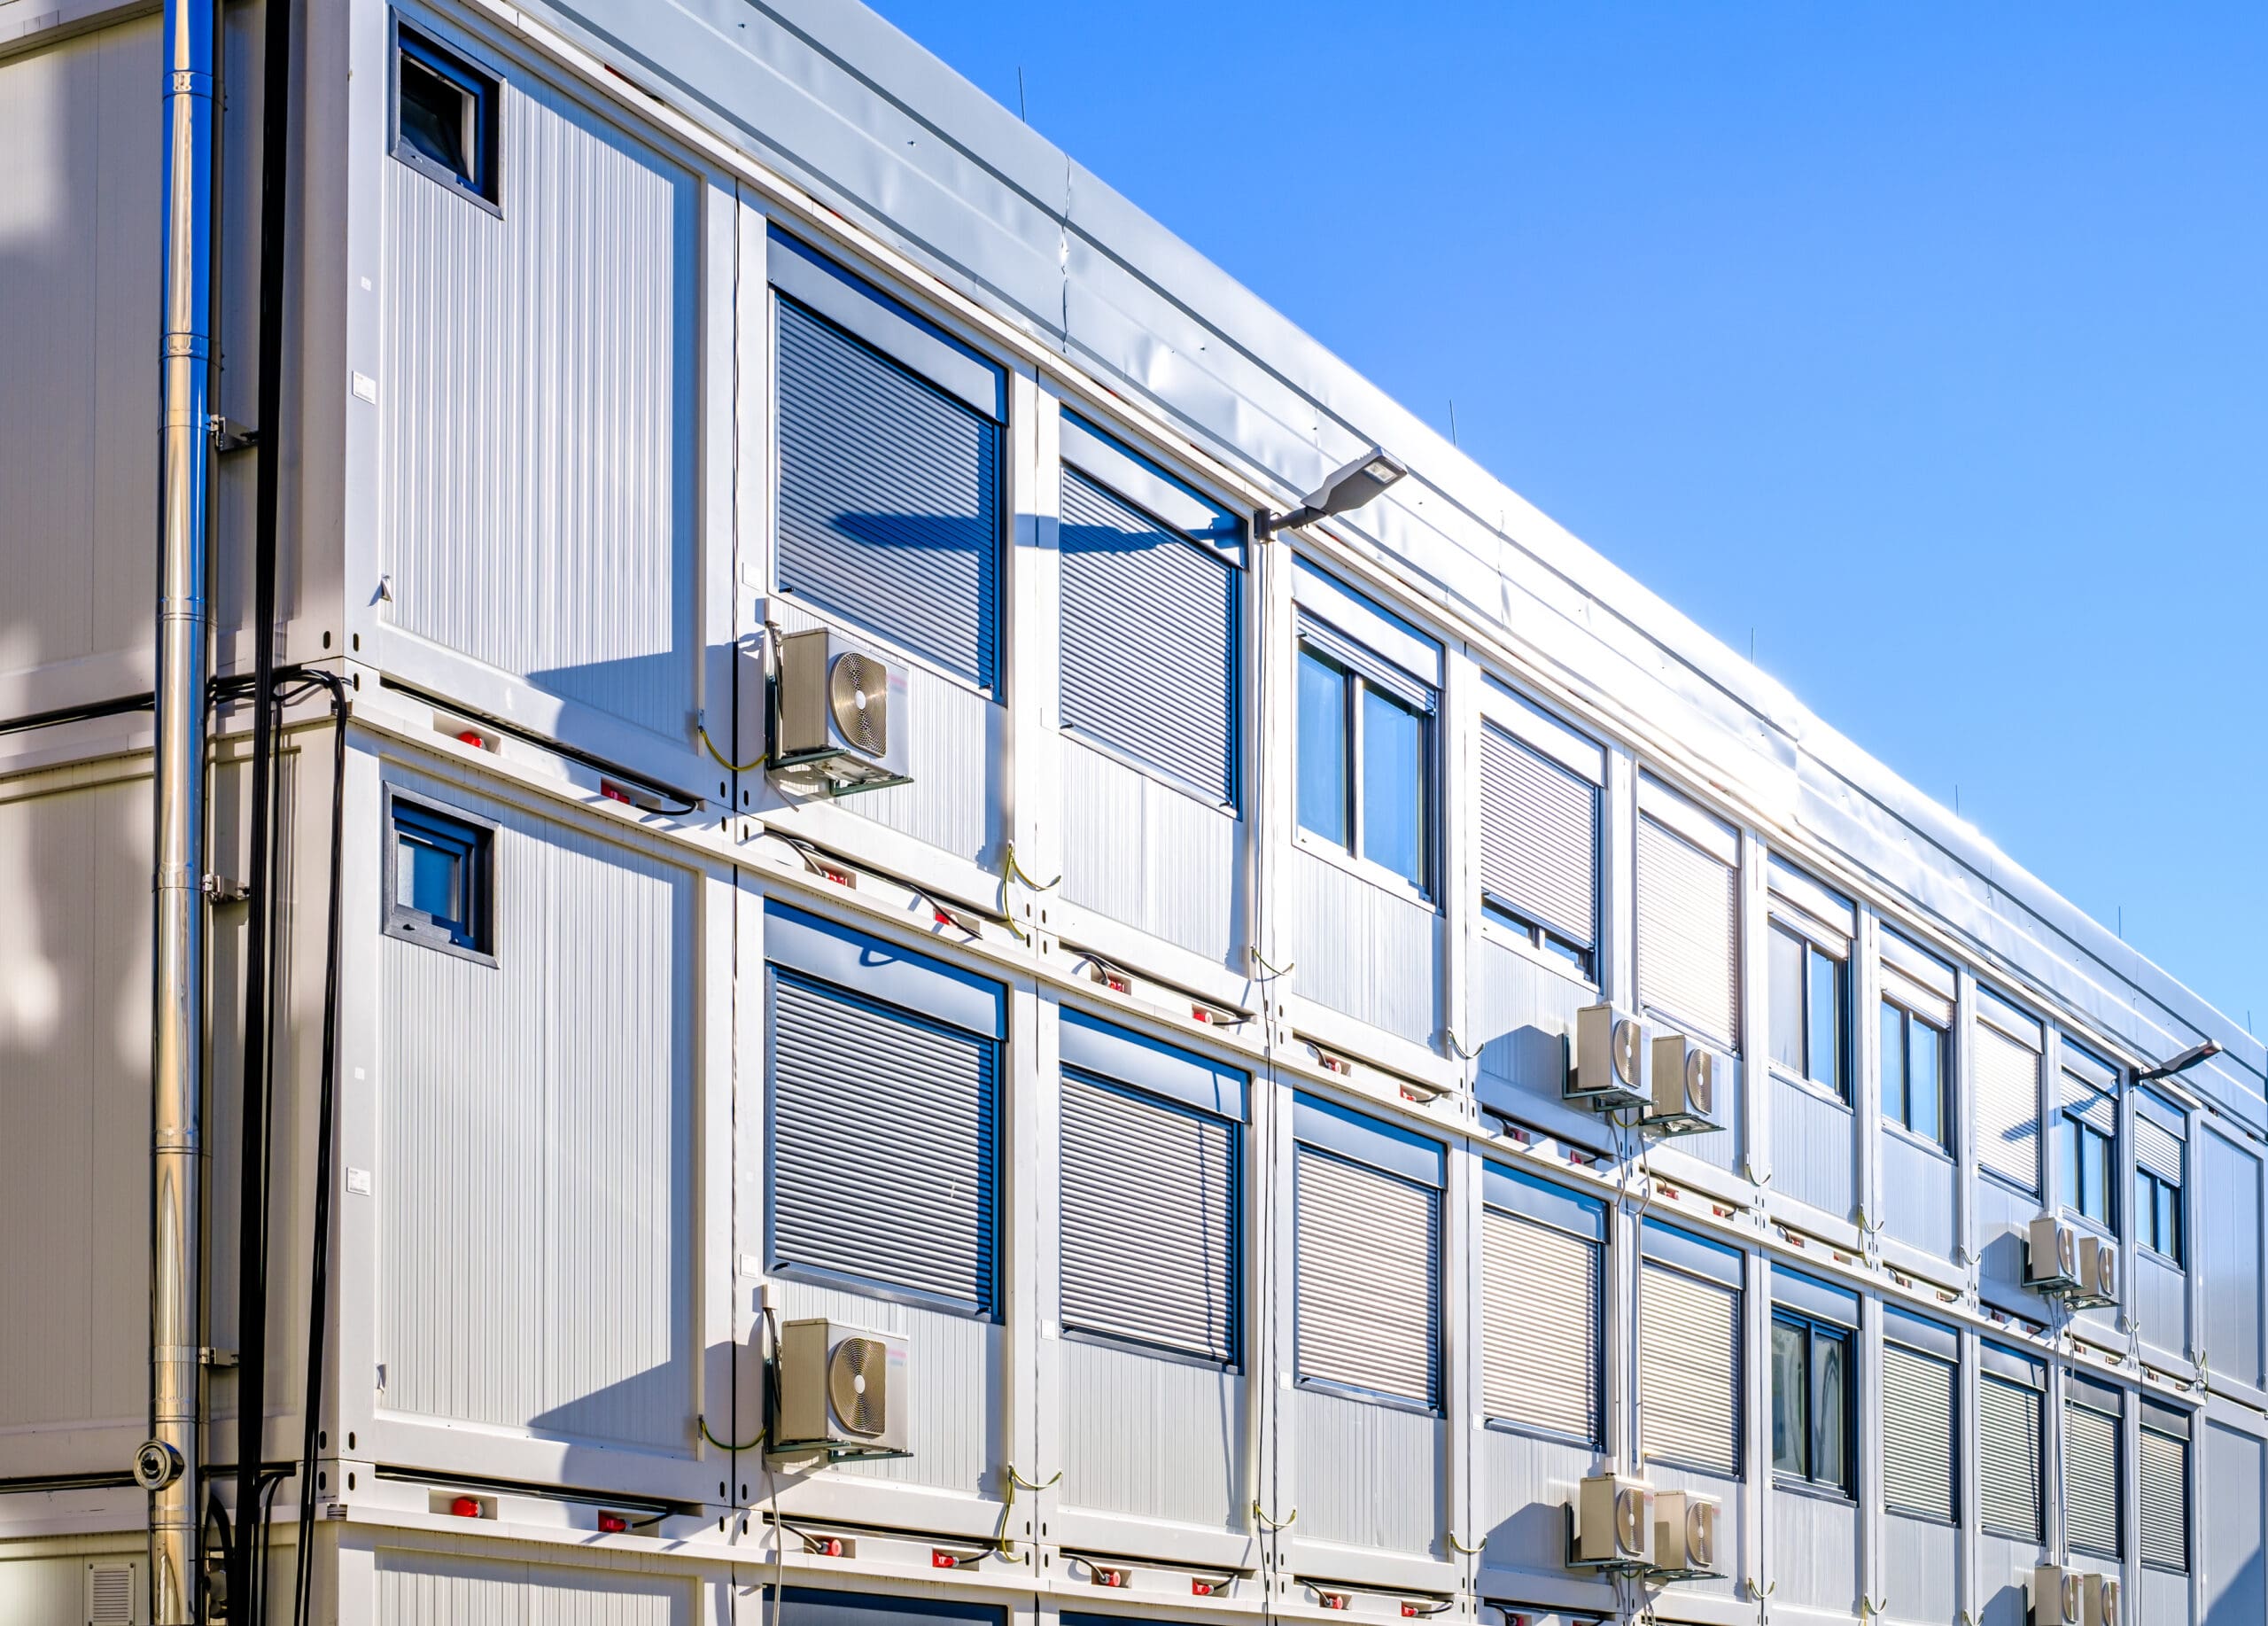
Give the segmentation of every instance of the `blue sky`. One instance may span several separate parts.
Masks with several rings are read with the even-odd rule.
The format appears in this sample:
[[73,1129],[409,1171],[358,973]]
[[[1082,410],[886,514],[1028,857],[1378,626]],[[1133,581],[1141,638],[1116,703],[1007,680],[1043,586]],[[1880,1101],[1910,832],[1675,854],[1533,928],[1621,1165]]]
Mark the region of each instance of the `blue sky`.
[[1779,678],[1836,727],[1977,825],[2010,853],[2240,1022],[2268,1026],[2268,883],[2260,629],[2268,564],[2268,6],[1350,5],[1346,4],[877,0],[883,13],[1011,108],[1045,134],[1441,428],[1514,488]]

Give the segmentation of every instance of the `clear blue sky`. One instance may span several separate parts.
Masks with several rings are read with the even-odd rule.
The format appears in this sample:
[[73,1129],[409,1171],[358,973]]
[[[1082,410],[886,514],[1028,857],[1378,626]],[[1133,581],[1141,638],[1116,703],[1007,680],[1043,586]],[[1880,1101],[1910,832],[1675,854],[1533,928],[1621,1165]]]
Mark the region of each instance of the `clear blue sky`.
[[1401,400],[1446,431],[1525,495],[1771,672],[1837,727],[1999,842],[2000,846],[2241,1022],[2268,1029],[2268,778],[2262,730],[2268,533],[2268,5],[1343,4],[1285,0],[878,1],[883,13],[1013,110],[1022,89],[1029,122]]

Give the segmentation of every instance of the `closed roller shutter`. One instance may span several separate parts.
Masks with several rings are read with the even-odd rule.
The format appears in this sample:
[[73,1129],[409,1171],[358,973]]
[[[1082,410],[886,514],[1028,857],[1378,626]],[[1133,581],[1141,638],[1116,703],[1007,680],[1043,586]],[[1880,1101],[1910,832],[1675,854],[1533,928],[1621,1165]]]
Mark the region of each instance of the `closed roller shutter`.
[[2118,1555],[2118,1419],[2086,1406],[2068,1404],[2065,1410],[2064,1461],[2065,1511],[2068,1541],[2072,1547],[2112,1559]]
[[1074,470],[1064,470],[1059,541],[1061,617],[1060,679],[1063,722],[1219,802],[1234,802],[1237,686],[1234,650],[1239,572],[1230,556],[1175,533]]
[[1596,852],[1598,793],[1595,786],[1492,725],[1481,728],[1480,820],[1482,885],[1487,895],[1522,918],[1539,923],[1580,947],[1593,947],[1596,932]]
[[2039,1055],[1990,1026],[1976,1026],[1976,1111],[1979,1166],[2006,1178],[2027,1192],[2037,1192],[2039,1185]]
[[2188,1565],[2187,1529],[2187,1442],[2145,1427],[2140,1435],[2140,1553],[2144,1562],[2164,1568],[2186,1571]]
[[1738,1290],[1650,1262],[1642,1266],[1641,1392],[1644,1454],[1651,1458],[1730,1475],[1739,1473],[1741,1350]]
[[1061,1091],[1061,1317],[1065,1325],[1231,1361],[1236,1358],[1237,1126],[1228,1121],[1103,1081],[1067,1072]]
[[2024,1541],[2038,1541],[2041,1537],[2043,1396],[1991,1374],[1980,1374],[1978,1432],[1981,1513],[1985,1531]]
[[2117,1110],[2114,1098],[2095,1089],[2067,1071],[2062,1077],[2064,1110],[2109,1139],[2116,1139],[2117,1129]]
[[1950,1030],[1955,1011],[1953,1000],[1906,975],[1885,961],[1880,964],[1881,993],[1939,1030]]
[[773,1248],[779,1263],[819,1269],[935,1295],[987,1311],[995,1306],[998,1048],[996,1041],[932,1023],[774,967],[771,971]]
[[2176,1186],[2183,1182],[2183,1141],[2150,1118],[2137,1113],[2134,1121],[2134,1147],[2136,1161],[2143,1170]]
[[1598,1435],[1601,1259],[1596,1243],[1533,1219],[1489,1208],[1482,1215],[1484,1406],[1489,1416],[1596,1441]]
[[1295,1181],[1297,1366],[1301,1380],[1318,1380],[1433,1405],[1438,1393],[1440,1203],[1436,1192],[1301,1144],[1296,1148]]
[[1883,1352],[1883,1470],[1884,1503],[1891,1511],[1949,1522],[1955,1517],[1954,1431],[1956,1369],[1950,1364],[1886,1342]]
[[999,426],[793,300],[778,300],[778,569],[781,587],[983,687],[995,684],[998,666],[998,590],[1001,542]]
[[1641,816],[1637,841],[1637,967],[1642,1003],[1672,1018],[1692,1024],[1701,1035],[1730,1045],[1735,1036],[1737,989],[1737,869],[1718,861],[1651,818]]

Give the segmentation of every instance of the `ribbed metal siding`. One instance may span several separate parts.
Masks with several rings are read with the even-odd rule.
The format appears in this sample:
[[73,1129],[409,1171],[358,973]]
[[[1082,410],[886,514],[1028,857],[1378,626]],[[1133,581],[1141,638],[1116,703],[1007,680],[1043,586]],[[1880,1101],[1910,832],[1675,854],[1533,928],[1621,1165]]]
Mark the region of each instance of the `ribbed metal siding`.
[[1233,560],[1216,548],[1193,543],[1068,467],[1063,473],[1059,546],[1061,615],[1060,680],[1063,721],[1217,802],[1234,803],[1237,695],[1235,639],[1239,572]]
[[2188,1567],[2187,1514],[2187,1442],[2145,1427],[2140,1435],[2140,1550],[2143,1561],[2165,1568],[2186,1571]]
[[1440,1302],[1440,1204],[1437,1192],[1302,1145],[1295,1150],[1297,1363],[1300,1378],[1325,1381],[1433,1405],[1438,1400]]
[[2104,1557],[2117,1557],[2118,1551],[2118,1418],[2072,1403],[2065,1407],[2064,1451],[2065,1516],[2069,1544]]
[[1595,1441],[1599,1436],[1601,1263],[1597,1244],[1532,1218],[1485,1208],[1481,1221],[1483,1373],[1484,1406],[1488,1415]]
[[1694,1025],[1702,1035],[1728,1043],[1735,1039],[1738,958],[1737,871],[1697,848],[1651,817],[1640,817],[1637,841],[1637,965],[1641,1000],[1645,1006]]
[[2134,1119],[2134,1150],[2137,1164],[2145,1171],[2177,1186],[2183,1181],[2183,1141],[2154,1121],[2138,1113]]
[[1580,945],[1590,947],[1596,936],[1596,834],[1598,794],[1596,787],[1494,726],[1483,724],[1480,784],[1482,886],[1485,893],[1522,916],[1538,922]]
[[1237,1126],[1227,1120],[1076,1073],[1065,1074],[1061,1092],[1061,1316],[1064,1325],[1154,1343],[1226,1361],[1236,1358]]
[[2044,1410],[2044,1396],[1990,1374],[1980,1374],[1978,1435],[1981,1515],[1984,1528],[1989,1533],[2027,1542],[2040,1539]]
[[2039,1055],[1991,1027],[1980,1024],[1976,1028],[1975,1106],[1979,1166],[2008,1178],[2026,1191],[2037,1192],[2039,1185]]
[[1741,1358],[1740,1292],[1648,1261],[1641,1269],[1642,1342],[1640,1369],[1644,1455],[1729,1475],[1739,1473]]
[[1001,534],[1000,427],[789,300],[778,300],[779,586],[984,688],[997,681]]
[[1891,1511],[1949,1521],[1955,1513],[1953,1424],[1956,1369],[1946,1362],[1885,1342],[1883,1352],[1883,1474],[1884,1504]]
[[774,966],[771,971],[773,1251],[777,1260],[934,1295],[985,1311],[994,1306],[997,1166],[997,1048],[996,1042],[869,1002]]

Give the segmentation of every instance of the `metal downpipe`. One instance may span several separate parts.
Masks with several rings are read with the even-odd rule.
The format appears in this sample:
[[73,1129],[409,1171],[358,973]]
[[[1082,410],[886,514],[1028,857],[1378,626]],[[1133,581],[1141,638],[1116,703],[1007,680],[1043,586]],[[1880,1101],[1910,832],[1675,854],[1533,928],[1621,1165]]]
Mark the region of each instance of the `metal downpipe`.
[[204,1053],[206,697],[211,655],[207,598],[213,245],[219,7],[215,0],[167,0],[164,26],[165,120],[159,589],[156,621],[152,1115],[150,1441],[136,1456],[136,1477],[149,1492],[150,1619],[153,1626],[193,1626],[200,1614],[204,1480],[198,1461],[201,1389],[201,1122]]

